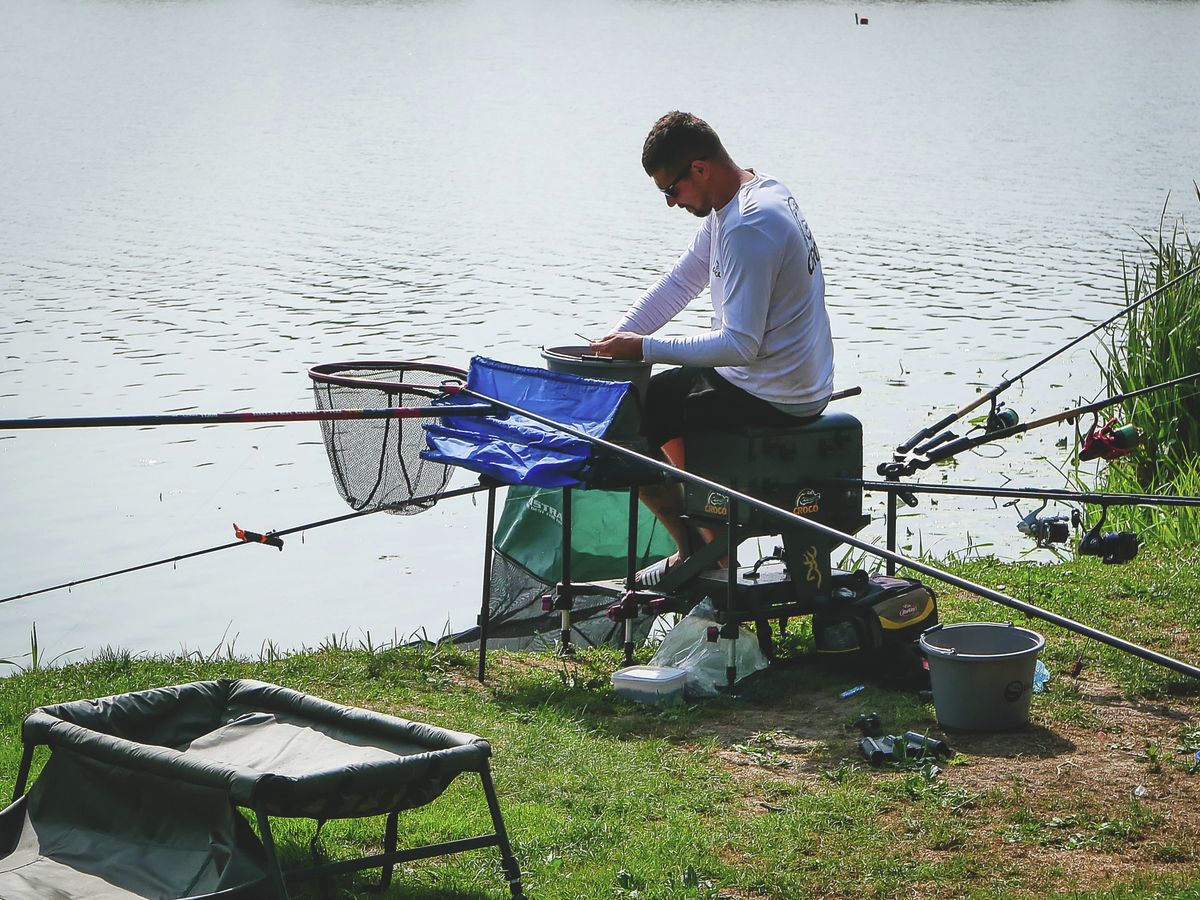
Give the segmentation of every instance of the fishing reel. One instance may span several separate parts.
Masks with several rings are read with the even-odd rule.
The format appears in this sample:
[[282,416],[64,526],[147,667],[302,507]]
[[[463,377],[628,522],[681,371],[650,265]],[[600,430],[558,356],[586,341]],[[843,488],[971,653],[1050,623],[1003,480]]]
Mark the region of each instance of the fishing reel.
[[1012,428],[1019,424],[1020,418],[1018,412],[1002,403],[997,404],[994,398],[984,428],[985,432],[989,434]]
[[[1042,515],[1042,511],[1046,508],[1048,502],[1044,502],[1039,508],[1021,517],[1017,525],[1018,530],[1029,537],[1034,538],[1037,548],[1048,548],[1055,544],[1062,544],[1070,541],[1072,528],[1078,528],[1080,524],[1079,511],[1073,511],[1069,518],[1066,514],[1054,515]],[[1018,501],[1013,501],[1012,505],[1016,507]]]
[[1103,506],[1099,520],[1081,539],[1078,549],[1079,554],[1098,556],[1104,564],[1121,564],[1128,563],[1136,557],[1140,545],[1138,536],[1132,532],[1099,532],[1105,521],[1107,510]]
[[1141,442],[1142,432],[1132,424],[1118,425],[1115,417],[1108,420],[1103,426],[1099,426],[1099,417],[1095,415],[1092,425],[1084,439],[1079,454],[1080,462],[1098,458],[1112,460],[1126,456],[1134,452]]

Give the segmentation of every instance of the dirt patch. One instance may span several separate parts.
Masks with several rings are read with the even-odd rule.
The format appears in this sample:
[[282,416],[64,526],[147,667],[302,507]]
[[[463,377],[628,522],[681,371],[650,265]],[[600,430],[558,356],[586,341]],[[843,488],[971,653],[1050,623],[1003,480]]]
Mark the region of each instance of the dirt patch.
[[[933,860],[967,854],[996,870],[984,880],[1009,896],[1043,896],[1050,892],[1097,891],[1143,876],[1196,877],[1200,870],[1200,774],[1188,770],[1191,756],[1177,752],[1180,732],[1200,730],[1200,698],[1174,698],[1168,701],[1129,701],[1112,685],[1086,675],[1074,680],[1063,673],[1051,686],[1051,696],[1034,704],[1030,725],[1015,732],[979,734],[928,729],[930,736],[945,739],[958,755],[940,764],[937,781],[964,802],[946,811],[962,827],[948,830],[945,846],[918,833],[898,837],[909,851]],[[864,703],[838,696],[846,682],[786,677],[769,691],[749,689],[742,700],[709,702],[680,715],[605,707],[610,666],[601,660],[561,660],[536,654],[498,654],[486,687],[463,670],[450,676],[462,690],[504,693],[529,676],[564,692],[605,700],[587,705],[590,724],[615,735],[664,738],[685,748],[710,748],[713,760],[741,789],[734,808],[744,817],[765,816],[784,811],[778,785],[788,783],[825,791],[848,767],[856,767],[886,791],[886,782],[913,774],[892,768],[872,769],[857,749],[861,736],[850,723]],[[906,897],[949,897],[962,893],[946,884],[906,885]],[[914,707],[908,699],[886,712],[887,695],[875,695],[888,728]],[[722,888],[721,897],[756,900],[759,894]],[[828,885],[822,897],[862,896]],[[918,721],[906,727],[926,730]]]
[[[1194,699],[1148,702],[1124,700],[1111,685],[1081,678],[1066,687],[1077,692],[1084,724],[1053,722],[1034,712],[1029,727],[1005,734],[946,733],[934,727],[929,735],[945,739],[959,755],[936,776],[971,800],[965,815],[974,852],[1017,863],[1032,872],[1030,890],[1099,890],[1142,874],[1195,873],[1200,856],[1195,837],[1200,831],[1200,776],[1187,766],[1195,760],[1177,751],[1179,730],[1200,728],[1200,704]],[[857,751],[858,732],[847,726],[848,706],[834,695],[824,698],[802,693],[773,697],[770,703],[731,708],[698,726],[701,738],[718,742],[716,760],[746,791],[742,808],[746,815],[769,814],[774,809],[764,790],[776,781],[819,782],[838,766],[857,765],[879,778],[897,777],[895,768],[872,769]],[[944,896],[945,887],[926,894],[918,891],[912,896]]]

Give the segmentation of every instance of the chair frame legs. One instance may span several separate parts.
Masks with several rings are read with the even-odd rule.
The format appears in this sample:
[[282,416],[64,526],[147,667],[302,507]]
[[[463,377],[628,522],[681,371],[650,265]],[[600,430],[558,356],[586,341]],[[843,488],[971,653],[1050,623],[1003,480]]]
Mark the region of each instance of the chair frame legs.
[[385,821],[384,852],[358,859],[339,861],[286,872],[281,869],[268,815],[260,808],[253,809],[259,828],[269,871],[268,876],[275,900],[289,900],[285,882],[301,882],[373,868],[382,869],[379,890],[384,891],[390,886],[395,864],[470,850],[495,847],[500,850],[501,865],[514,900],[524,900],[525,896],[518,862],[512,850],[504,823],[489,765],[486,761],[477,773],[480,777],[493,825],[493,833],[400,850],[396,849],[398,833],[398,812],[391,812]]

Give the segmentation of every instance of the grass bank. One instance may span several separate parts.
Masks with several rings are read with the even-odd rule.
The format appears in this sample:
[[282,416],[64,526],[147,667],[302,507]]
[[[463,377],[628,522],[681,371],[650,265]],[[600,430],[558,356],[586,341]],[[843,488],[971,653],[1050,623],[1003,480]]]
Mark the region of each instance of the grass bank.
[[[1126,273],[1126,301],[1132,304],[1176,279],[1180,281],[1131,312],[1112,334],[1100,365],[1110,394],[1124,393],[1200,372],[1200,273],[1185,274],[1200,265],[1200,245],[1193,241],[1182,220],[1170,225],[1163,223],[1156,238],[1146,238],[1147,254]],[[1125,408],[1129,421],[1143,432],[1142,446],[1126,459],[1099,465],[1097,482],[1104,491],[1200,496],[1200,387],[1195,383],[1188,383],[1128,401]],[[1161,543],[1174,546],[1195,545],[1200,539],[1200,510],[1190,508],[1114,507],[1108,515],[1113,526],[1130,528]]]
[[[472,677],[474,658],[448,648],[339,648],[270,659],[140,658],[116,652],[83,664],[24,672],[0,682],[0,790],[11,791],[20,753],[19,724],[26,711],[48,703],[214,677],[254,677],[350,704],[482,734],[493,741],[497,789],[532,898],[1068,897],[1200,897],[1200,777],[1191,758],[1200,747],[1200,685],[1049,625],[1031,624],[1048,638],[1044,659],[1053,676],[1048,692],[1035,696],[1030,727],[1008,735],[947,735],[959,754],[939,772],[927,767],[871,769],[858,755],[852,722],[860,712],[879,711],[887,732],[937,730],[933,708],[914,694],[871,687],[846,700],[839,694],[862,679],[819,670],[803,661],[763,673],[737,698],[648,709],[617,698],[607,684],[620,659],[615,652],[589,652],[570,662],[529,654],[490,654],[494,676],[482,687]],[[967,577],[1191,662],[1200,661],[1200,576],[1194,555],[1147,553],[1126,567],[1105,567],[1093,558],[1049,566],[976,560],[955,566]],[[483,851],[408,865],[386,897],[505,897],[495,852]],[[488,816],[476,786],[463,783],[433,804],[402,816],[402,840],[429,841],[485,831]],[[330,821],[322,832],[321,845],[330,857],[360,852],[380,835],[380,821]],[[939,591],[943,621],[1008,620],[1008,611],[953,590]],[[305,859],[312,824],[282,822],[277,835],[289,860]],[[330,896],[367,896],[369,875],[335,882]]]

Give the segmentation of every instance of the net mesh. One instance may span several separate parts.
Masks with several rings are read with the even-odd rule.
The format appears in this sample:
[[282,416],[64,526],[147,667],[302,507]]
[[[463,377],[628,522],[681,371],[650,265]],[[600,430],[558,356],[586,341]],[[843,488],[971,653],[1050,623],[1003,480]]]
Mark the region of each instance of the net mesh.
[[[321,424],[324,442],[334,477],[343,499],[356,511],[370,509],[410,516],[432,507],[450,479],[450,468],[444,464],[427,461],[419,455],[427,447],[421,418],[322,420]],[[441,385],[458,377],[446,368],[406,363],[354,363],[319,367],[310,372],[318,410],[387,408],[425,406],[443,394]]]

